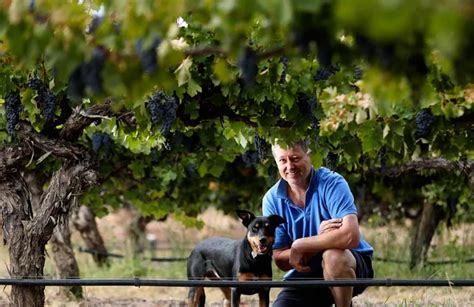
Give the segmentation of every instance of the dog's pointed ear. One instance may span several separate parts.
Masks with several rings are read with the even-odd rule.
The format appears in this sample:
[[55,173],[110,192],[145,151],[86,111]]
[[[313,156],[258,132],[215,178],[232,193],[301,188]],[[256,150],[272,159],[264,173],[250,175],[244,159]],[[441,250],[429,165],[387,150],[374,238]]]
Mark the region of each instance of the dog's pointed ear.
[[246,227],[250,224],[253,219],[255,219],[255,215],[251,212],[250,211],[237,209],[236,212],[239,217],[242,221],[243,225]]
[[275,227],[276,227],[281,224],[286,224],[286,220],[282,217],[278,215],[271,215],[268,217],[270,221],[273,225]]

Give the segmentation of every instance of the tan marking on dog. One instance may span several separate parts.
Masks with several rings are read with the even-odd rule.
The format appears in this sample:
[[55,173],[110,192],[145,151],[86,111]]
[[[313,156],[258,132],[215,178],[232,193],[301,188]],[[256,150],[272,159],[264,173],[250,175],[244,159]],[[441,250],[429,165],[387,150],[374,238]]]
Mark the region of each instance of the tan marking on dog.
[[238,275],[238,280],[241,281],[249,281],[259,279],[252,273],[248,273],[250,272],[243,273],[239,272]]
[[273,278],[265,274],[262,275],[257,278],[260,280],[269,280],[271,281],[272,279]]
[[191,307],[195,307],[199,305],[200,299],[201,297],[204,293],[204,288],[202,287],[197,287],[195,293],[194,297],[189,299],[188,305]]
[[259,238],[258,236],[252,236],[249,234],[248,233],[247,238],[251,246],[253,252],[257,254],[258,254]]

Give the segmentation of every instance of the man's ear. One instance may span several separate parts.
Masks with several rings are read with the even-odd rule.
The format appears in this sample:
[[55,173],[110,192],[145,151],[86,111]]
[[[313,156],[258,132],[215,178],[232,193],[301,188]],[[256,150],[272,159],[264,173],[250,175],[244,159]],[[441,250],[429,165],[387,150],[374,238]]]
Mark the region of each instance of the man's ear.
[[255,219],[255,215],[251,212],[250,211],[237,209],[236,212],[239,217],[242,221],[243,224],[246,228],[250,224],[253,219]]
[[271,215],[268,217],[273,226],[276,227],[281,224],[286,224],[286,220],[282,217],[278,215]]

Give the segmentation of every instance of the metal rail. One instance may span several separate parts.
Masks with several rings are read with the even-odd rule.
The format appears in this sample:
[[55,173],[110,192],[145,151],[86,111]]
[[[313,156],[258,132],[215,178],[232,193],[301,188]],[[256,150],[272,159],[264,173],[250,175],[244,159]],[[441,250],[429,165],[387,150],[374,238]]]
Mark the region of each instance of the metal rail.
[[458,279],[448,280],[440,279],[436,280],[408,279],[350,279],[330,280],[312,279],[281,281],[246,281],[224,280],[177,280],[155,279],[141,279],[137,278],[133,279],[30,279],[26,278],[22,279],[0,279],[0,285],[31,286],[133,286],[137,287],[146,286],[171,287],[244,287],[260,288],[262,287],[273,288],[300,287],[357,286],[373,286],[386,287],[399,286],[408,287],[412,286],[435,287],[470,287],[474,286],[474,279]]

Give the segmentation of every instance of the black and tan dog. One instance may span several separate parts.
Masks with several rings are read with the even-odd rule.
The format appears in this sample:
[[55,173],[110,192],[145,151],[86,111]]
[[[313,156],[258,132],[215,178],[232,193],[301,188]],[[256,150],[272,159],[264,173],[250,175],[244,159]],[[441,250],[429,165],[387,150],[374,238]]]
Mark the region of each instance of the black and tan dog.
[[[277,215],[255,217],[253,213],[243,210],[237,210],[238,215],[242,221],[243,225],[247,227],[247,233],[245,238],[241,240],[235,240],[219,237],[209,238],[198,243],[189,256],[187,266],[188,280],[200,280],[206,277],[210,279],[226,279],[243,281],[248,280],[272,280],[272,247],[274,240],[275,228],[286,220]],[[260,306],[269,306],[269,288],[259,288],[255,289],[247,288],[221,288],[227,300],[231,302],[231,306],[239,306],[241,293],[247,295],[259,293]],[[188,296],[189,306],[205,306],[205,290],[201,288],[190,288]]]

